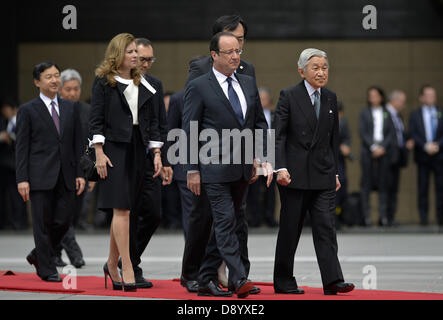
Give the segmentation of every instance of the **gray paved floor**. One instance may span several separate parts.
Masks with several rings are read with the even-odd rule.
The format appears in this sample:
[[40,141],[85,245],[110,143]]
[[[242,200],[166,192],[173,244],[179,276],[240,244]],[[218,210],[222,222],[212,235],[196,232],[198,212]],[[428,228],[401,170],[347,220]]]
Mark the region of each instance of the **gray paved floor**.
[[[439,233],[385,232],[373,230],[369,232],[339,232],[338,237],[340,258],[345,280],[355,283],[357,288],[362,289],[364,276],[363,267],[370,265],[375,267],[377,290],[429,292],[443,293],[443,234]],[[181,233],[159,233],[154,236],[143,257],[142,267],[145,271],[145,277],[153,279],[172,279],[180,276],[181,263],[184,241]],[[250,278],[255,281],[272,281],[273,266],[277,229],[270,231],[251,230],[249,241],[249,251],[251,263]],[[0,237],[0,270],[10,270],[22,272],[34,272],[34,268],[27,264],[25,257],[33,246],[32,233],[1,232]],[[95,234],[81,233],[76,236],[83,251],[87,265],[78,271],[78,275],[92,275],[103,276],[101,267],[106,260],[109,239],[106,233],[100,232]],[[294,269],[299,286],[321,287],[321,281],[310,231],[306,229],[301,238]],[[0,299],[67,299],[71,300],[84,299],[112,299],[107,297],[36,293],[25,293],[0,291]],[[65,255],[65,261],[69,261]]]

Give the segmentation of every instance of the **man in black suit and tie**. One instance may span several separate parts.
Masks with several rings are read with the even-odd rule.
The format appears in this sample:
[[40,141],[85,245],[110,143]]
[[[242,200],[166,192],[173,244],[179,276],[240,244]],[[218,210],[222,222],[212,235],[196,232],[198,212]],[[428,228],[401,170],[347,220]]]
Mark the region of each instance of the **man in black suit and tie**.
[[414,158],[418,168],[418,203],[420,218],[420,222],[423,226],[428,224],[428,215],[429,205],[428,201],[429,191],[429,180],[431,173],[434,173],[435,180],[437,221],[441,229],[443,226],[443,109],[437,106],[437,97],[435,88],[429,85],[424,85],[420,92],[420,101],[423,105],[413,112],[410,117],[409,128],[411,137],[414,141]]
[[400,175],[401,169],[407,167],[409,151],[413,148],[413,140],[409,139],[405,128],[403,118],[401,113],[404,109],[406,105],[406,94],[400,90],[395,90],[389,94],[389,102],[386,108],[390,114],[391,124],[394,130],[395,134],[391,148],[390,155],[390,161],[387,198],[387,212],[388,226],[392,226],[395,225],[395,216],[397,208],[397,196],[399,187]]
[[[209,238],[212,224],[212,217],[210,213],[211,208],[203,185],[199,196],[193,196],[192,207],[185,207],[183,212],[188,218],[188,229],[183,257],[182,266],[181,283],[190,292],[197,292],[198,288],[198,282],[197,282],[199,271]],[[241,51],[243,49],[248,29],[246,22],[239,15],[231,15],[229,16],[222,16],[216,20],[213,26],[213,35],[223,31],[232,33],[237,38]],[[186,82],[187,84],[194,79],[211,71],[213,64],[212,56],[194,58],[190,63],[189,75]],[[255,79],[255,71],[253,65],[241,59],[235,73],[240,74],[249,75]],[[183,109],[183,100],[178,92],[177,97],[174,94],[171,99],[177,101],[177,106],[169,112],[177,112]],[[227,282],[225,271],[225,265],[221,264],[219,271],[219,281]],[[189,191],[183,191],[183,185],[179,191],[189,199]],[[246,257],[245,265],[248,274],[249,272],[249,262]],[[242,211],[246,210],[246,201],[242,207]],[[254,292],[257,293],[260,291],[257,287]],[[241,226],[238,231],[245,230]],[[247,252],[243,255],[247,256]]]
[[[191,162],[185,165],[188,187],[194,194],[199,195],[203,184],[208,197],[213,218],[213,230],[199,274],[199,295],[220,296],[231,296],[232,292],[219,289],[217,270],[223,260],[229,268],[229,287],[241,298],[246,297],[254,287],[247,277],[244,261],[244,253],[247,249],[247,226],[243,209],[248,183],[257,179],[258,160],[248,164],[246,155],[248,146],[245,142],[240,141],[240,149],[232,147],[228,150],[222,148],[222,129],[248,131],[261,128],[265,136],[268,128],[262,109],[254,78],[234,73],[239,66],[241,50],[237,39],[232,33],[220,32],[211,39],[210,50],[214,65],[210,72],[190,82],[186,89],[183,116],[183,128],[191,141],[191,120],[197,123],[198,133],[205,129],[210,129],[218,135],[218,143],[211,140],[210,144],[219,150],[214,154],[212,148],[207,162],[198,157],[197,165]],[[272,179],[272,166],[265,161],[262,167],[268,177],[268,187]],[[239,164],[231,163],[238,156],[242,156]],[[203,143],[198,143],[199,154]],[[246,228],[240,234],[238,227]],[[229,165],[223,160],[230,159]],[[192,140],[189,145],[195,144]],[[234,140],[234,145],[239,142]]]
[[19,192],[25,202],[31,199],[32,205],[32,215],[35,247],[27,257],[27,261],[36,267],[37,275],[45,281],[56,282],[61,281],[54,262],[54,251],[68,230],[72,217],[76,190],[78,195],[83,192],[85,184],[82,171],[78,164],[83,147],[81,139],[82,133],[77,111],[74,102],[64,100],[57,96],[60,85],[60,70],[54,63],[44,62],[35,66],[33,72],[34,83],[40,90],[39,97],[20,106],[17,117],[16,168],[16,179]]
[[337,174],[339,139],[339,127],[336,94],[323,87],[327,84],[329,66],[326,52],[313,48],[302,51],[298,63],[298,72],[304,80],[295,86],[287,88],[281,92],[276,111],[276,165],[281,203],[280,224],[276,250],[274,270],[274,289],[276,293],[303,294],[303,290],[299,288],[293,275],[294,257],[301,233],[306,212],[310,212],[314,244],[323,284],[325,295],[352,291],[355,285],[344,282],[341,268],[337,255],[337,246],[335,226],[335,203],[336,191],[341,187]]

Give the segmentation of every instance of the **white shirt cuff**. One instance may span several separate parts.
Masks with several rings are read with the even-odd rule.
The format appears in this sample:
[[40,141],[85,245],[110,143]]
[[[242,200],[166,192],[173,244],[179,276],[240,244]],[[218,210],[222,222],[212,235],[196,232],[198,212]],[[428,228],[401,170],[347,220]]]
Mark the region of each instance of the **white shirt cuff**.
[[156,148],[160,148],[162,147],[164,143],[159,141],[149,141],[149,149]]
[[275,172],[273,173],[278,173],[280,171],[284,170],[288,171],[287,168],[281,168],[273,171]]
[[199,173],[199,170],[189,170],[188,172],[187,170],[187,175],[194,173]]
[[105,137],[101,135],[93,135],[93,139],[91,140],[87,139],[89,140],[89,147],[94,147],[94,144],[99,143],[101,143],[103,146],[105,142]]

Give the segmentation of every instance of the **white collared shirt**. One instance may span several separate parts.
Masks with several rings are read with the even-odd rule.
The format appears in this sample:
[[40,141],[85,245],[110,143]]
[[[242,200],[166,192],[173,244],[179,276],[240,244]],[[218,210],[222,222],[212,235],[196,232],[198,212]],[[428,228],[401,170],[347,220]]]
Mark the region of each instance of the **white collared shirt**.
[[[233,73],[230,77],[232,80],[232,86],[236,93],[240,101],[243,117],[244,119],[246,116],[247,106],[247,102],[245,96],[237,79]],[[227,76],[223,74],[218,71],[213,67],[212,69],[227,99],[228,99],[229,101]]]
[[383,131],[383,118],[384,114],[383,109],[381,106],[376,108],[372,107],[371,108],[372,115],[373,119],[373,138],[375,144],[380,143],[382,142],[384,138]]
[[46,96],[42,93],[40,93],[40,97],[41,99],[44,103],[47,108],[49,113],[51,116],[52,118],[52,107],[51,102],[54,101],[55,103],[55,109],[58,115],[60,115],[59,109],[59,105],[58,101],[57,96],[53,99],[50,98]]
[[127,86],[123,93],[129,106],[132,116],[133,121],[133,125],[138,125],[138,94],[139,90],[138,86],[135,85],[132,79],[125,79],[118,76],[115,76],[115,80],[123,84],[127,85]]
[[319,97],[321,97],[321,92],[320,88],[316,89],[315,89],[310,85],[308,81],[304,80],[304,83],[307,90],[309,96],[311,100],[312,105],[314,105],[314,101],[315,97],[314,94],[316,90],[319,94]]

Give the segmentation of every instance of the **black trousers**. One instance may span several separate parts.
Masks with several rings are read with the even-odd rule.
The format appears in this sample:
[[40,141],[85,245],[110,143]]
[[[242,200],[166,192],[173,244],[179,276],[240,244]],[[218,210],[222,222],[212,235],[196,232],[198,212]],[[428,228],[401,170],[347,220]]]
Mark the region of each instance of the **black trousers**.
[[179,190],[180,196],[181,205],[182,213],[182,222],[185,240],[186,240],[188,236],[188,232],[189,216],[192,210],[192,206],[194,197],[193,193],[187,188],[187,182],[185,181],[180,181],[176,181]]
[[206,192],[205,185],[201,185],[201,191],[200,196],[193,195],[192,204],[192,208],[188,217],[188,228],[184,249],[182,264],[182,272],[181,276],[187,280],[198,280],[199,272],[205,253],[211,232],[213,222],[210,203]]
[[429,190],[430,176],[432,172],[434,174],[436,206],[437,220],[439,225],[443,226],[443,160],[432,159],[426,164],[418,163],[418,204],[421,223],[425,224],[428,223],[429,201]]
[[58,256],[61,256],[63,248],[65,250],[70,261],[72,265],[74,262],[83,258],[83,254],[81,249],[75,238],[75,228],[76,222],[81,214],[84,197],[87,192],[87,187],[88,183],[86,180],[85,189],[79,196],[75,195],[74,208],[74,212],[70,226],[66,234],[62,240],[59,246],[57,246],[55,254]]
[[145,168],[141,196],[138,197],[136,204],[136,209],[131,212],[130,217],[130,255],[135,275],[136,276],[142,276],[143,272],[139,265],[140,265],[142,255],[149,243],[152,236],[160,224],[161,220],[161,182],[159,178],[153,178],[154,170],[154,166],[152,157],[149,153],[146,157]]
[[387,204],[387,217],[388,223],[392,224],[395,220],[395,217],[397,209],[398,195],[400,178],[401,166],[398,164],[391,164],[389,171],[388,179]]
[[31,191],[30,195],[32,210],[32,218],[35,247],[30,254],[38,261],[38,269],[37,273],[42,279],[57,272],[54,260],[55,248],[58,246],[68,230],[74,214],[73,210],[75,198],[75,192],[67,189],[65,183],[61,170],[56,184],[53,190]]
[[388,183],[387,183],[386,179],[389,175],[389,159],[387,155],[381,157],[377,159],[372,159],[371,155],[369,154],[362,154],[361,159],[362,176],[361,181],[361,197],[363,214],[367,223],[369,222],[370,214],[370,193],[373,189],[378,191],[379,215],[380,220],[387,220]]
[[249,218],[248,219],[250,226],[254,226],[258,227],[264,222],[269,226],[275,225],[275,219],[274,215],[275,207],[275,180],[273,179],[268,189],[266,185],[267,178],[261,175],[258,180],[254,183],[249,186],[249,190],[247,200],[247,210]]
[[280,194],[281,204],[280,223],[277,241],[274,266],[274,287],[280,289],[287,289],[298,285],[293,275],[294,271],[294,258],[303,227],[303,222],[308,210],[310,213],[314,245],[322,279],[323,287],[338,281],[343,281],[343,277],[341,268],[337,254],[338,249],[336,237],[335,224],[335,190],[300,190],[284,187],[278,185]]
[[246,270],[245,264],[245,260],[248,260],[247,245],[247,223],[245,215],[244,206],[246,199],[248,186],[248,182],[240,179],[239,181],[227,183],[207,183],[205,186],[211,208],[213,219],[213,231],[200,269],[199,282],[204,284],[212,280],[217,280],[217,269],[224,260],[229,270],[228,284],[232,286],[240,280],[247,278],[249,270]]

